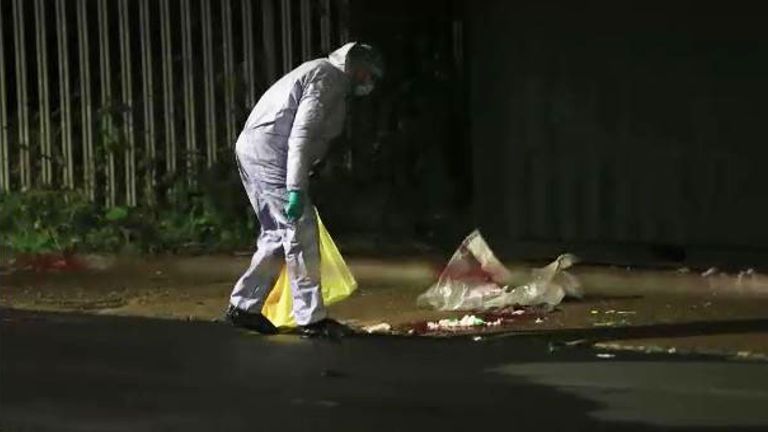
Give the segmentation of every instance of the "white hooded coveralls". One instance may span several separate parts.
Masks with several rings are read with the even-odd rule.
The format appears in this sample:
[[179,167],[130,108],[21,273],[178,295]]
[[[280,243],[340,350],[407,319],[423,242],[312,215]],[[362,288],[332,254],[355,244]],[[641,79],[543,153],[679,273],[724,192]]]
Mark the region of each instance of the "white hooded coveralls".
[[[236,155],[242,181],[250,201],[260,222],[261,230],[250,266],[237,282],[231,295],[230,303],[237,308],[254,313],[259,313],[283,265],[287,265],[293,298],[294,318],[298,325],[310,324],[326,317],[320,287],[318,234],[314,207],[307,194],[308,172],[313,163],[324,156],[329,141],[342,132],[346,110],[346,99],[351,83],[345,72],[348,52],[355,43],[348,43],[329,56],[304,63],[280,79],[266,91],[252,111],[236,143]],[[302,191],[305,211],[298,221],[289,221],[284,212],[288,191]]]

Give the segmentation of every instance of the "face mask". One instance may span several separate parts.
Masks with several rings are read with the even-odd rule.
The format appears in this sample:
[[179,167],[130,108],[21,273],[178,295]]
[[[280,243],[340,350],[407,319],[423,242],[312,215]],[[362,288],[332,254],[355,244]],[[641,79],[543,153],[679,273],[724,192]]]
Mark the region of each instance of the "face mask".
[[374,87],[374,83],[369,81],[364,84],[356,85],[354,88],[354,94],[357,96],[365,96],[369,94],[373,91]]

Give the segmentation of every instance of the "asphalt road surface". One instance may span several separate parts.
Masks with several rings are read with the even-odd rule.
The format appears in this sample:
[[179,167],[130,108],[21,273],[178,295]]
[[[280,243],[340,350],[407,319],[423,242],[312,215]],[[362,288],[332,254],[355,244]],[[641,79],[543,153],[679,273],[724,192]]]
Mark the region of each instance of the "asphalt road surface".
[[715,358],[597,352],[589,349],[567,347],[552,335],[440,339],[367,336],[353,337],[340,341],[310,340],[288,335],[260,337],[214,322],[192,322],[0,310],[0,431],[221,431],[319,431],[488,430],[531,431],[660,430],[766,430],[768,423],[768,363],[727,361]]

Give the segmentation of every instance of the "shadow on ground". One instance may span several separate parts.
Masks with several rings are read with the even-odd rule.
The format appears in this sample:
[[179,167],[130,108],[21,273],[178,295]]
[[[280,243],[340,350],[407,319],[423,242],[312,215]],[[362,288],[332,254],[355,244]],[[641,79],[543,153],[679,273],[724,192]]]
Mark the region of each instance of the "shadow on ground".
[[[2,345],[0,369],[2,380],[0,430],[110,431],[311,430],[317,431],[478,430],[501,427],[512,430],[620,430],[631,431],[664,430],[698,431],[711,429],[735,431],[768,424],[768,416],[764,413],[766,366],[707,361],[701,357],[622,354],[611,365],[635,365],[635,378],[642,379],[647,367],[662,367],[651,376],[668,384],[656,390],[653,384],[636,391],[631,386],[601,385],[598,378],[586,393],[541,377],[541,366],[560,369],[566,365],[597,372],[608,364],[595,358],[595,351],[579,349],[550,352],[549,340],[576,337],[576,332],[554,332],[544,335],[473,342],[467,338],[441,339],[361,336],[341,341],[307,340],[292,336],[260,337],[214,323],[25,312],[2,309]],[[762,387],[700,395],[700,382],[713,374],[717,376],[739,376],[728,387],[751,381]],[[643,410],[661,395],[677,399],[673,413]],[[688,380],[669,390],[680,369],[663,366],[689,362],[693,385]],[[615,329],[585,333],[590,337],[616,337]],[[701,331],[696,325],[669,329],[673,332]],[[616,398],[622,406],[612,406],[615,395],[632,395]]]
[[513,337],[549,338],[555,340],[566,340],[581,339],[592,342],[611,340],[655,338],[668,338],[728,334],[741,334],[762,333],[768,331],[768,319],[746,319],[742,320],[706,321],[644,325],[610,328],[582,328],[547,330],[540,330],[533,332],[498,335],[498,337]]

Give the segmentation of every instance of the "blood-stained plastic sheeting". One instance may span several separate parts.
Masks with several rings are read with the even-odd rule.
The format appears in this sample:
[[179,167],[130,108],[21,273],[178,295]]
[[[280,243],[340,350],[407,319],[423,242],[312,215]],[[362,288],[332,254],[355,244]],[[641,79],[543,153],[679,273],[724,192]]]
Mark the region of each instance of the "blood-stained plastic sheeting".
[[514,277],[512,272],[498,260],[479,231],[475,230],[463,241],[440,276],[439,281],[418,298],[418,305],[441,310],[485,310],[521,306],[545,306],[551,308],[559,304],[566,297],[581,297],[580,283],[577,278],[566,271],[577,261],[576,257],[570,254],[561,255],[546,267],[529,270],[522,279]]

